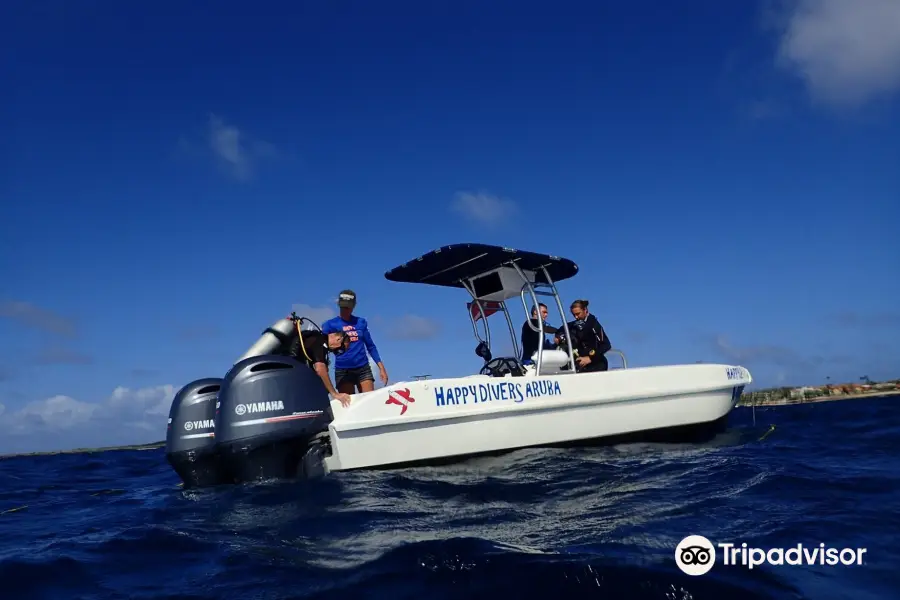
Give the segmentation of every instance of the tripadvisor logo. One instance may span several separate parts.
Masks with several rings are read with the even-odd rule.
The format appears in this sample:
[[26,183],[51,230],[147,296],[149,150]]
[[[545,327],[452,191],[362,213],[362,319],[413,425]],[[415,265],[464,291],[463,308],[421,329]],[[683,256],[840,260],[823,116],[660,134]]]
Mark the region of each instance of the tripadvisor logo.
[[[824,542],[812,547],[799,544],[786,548],[771,548],[767,550],[748,546],[749,544],[719,543],[721,563],[726,566],[743,566],[750,569],[767,563],[771,565],[818,565],[827,566],[864,564],[865,548],[840,548],[826,547]],[[696,535],[689,535],[676,546],[675,553],[676,563],[681,571],[688,575],[697,576],[708,573],[715,564],[717,559],[715,546],[707,537]]]
[[689,535],[678,544],[675,551],[675,559],[678,566],[685,574],[693,576],[703,575],[709,572],[716,562],[715,549],[712,543],[705,536]]

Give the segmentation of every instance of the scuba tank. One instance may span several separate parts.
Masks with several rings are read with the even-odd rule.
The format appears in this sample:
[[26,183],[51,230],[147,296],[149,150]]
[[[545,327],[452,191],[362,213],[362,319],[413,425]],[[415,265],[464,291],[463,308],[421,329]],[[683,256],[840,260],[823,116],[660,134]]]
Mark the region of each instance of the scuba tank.
[[279,320],[265,330],[256,342],[242,355],[234,362],[236,363],[251,357],[269,354],[279,354],[280,349],[288,347],[289,344],[297,334],[295,322],[292,318],[284,318]]

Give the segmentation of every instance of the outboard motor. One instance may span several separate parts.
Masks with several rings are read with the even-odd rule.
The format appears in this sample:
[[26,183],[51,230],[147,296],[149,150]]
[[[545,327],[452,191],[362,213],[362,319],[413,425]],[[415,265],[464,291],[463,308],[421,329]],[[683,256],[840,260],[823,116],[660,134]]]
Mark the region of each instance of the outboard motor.
[[209,486],[227,482],[226,476],[221,469],[215,446],[215,427],[216,399],[223,382],[222,378],[206,378],[191,382],[182,388],[175,396],[171,406],[168,420],[165,452],[167,460],[181,479],[185,488]]
[[319,460],[326,451],[328,425],[333,417],[328,393],[319,376],[306,365],[289,356],[263,355],[246,358],[235,364],[227,374],[219,394],[215,423],[217,451],[231,479],[235,483],[274,478],[292,478],[305,476],[319,465],[311,464],[311,459]]

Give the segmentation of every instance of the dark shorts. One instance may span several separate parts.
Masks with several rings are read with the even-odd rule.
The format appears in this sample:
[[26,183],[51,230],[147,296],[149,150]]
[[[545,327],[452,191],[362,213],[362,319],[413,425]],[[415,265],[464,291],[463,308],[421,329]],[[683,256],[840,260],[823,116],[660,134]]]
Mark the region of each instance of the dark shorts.
[[335,369],[335,380],[338,387],[346,383],[351,383],[355,385],[359,385],[363,381],[369,380],[374,381],[374,377],[370,365],[368,364],[361,367],[346,369]]

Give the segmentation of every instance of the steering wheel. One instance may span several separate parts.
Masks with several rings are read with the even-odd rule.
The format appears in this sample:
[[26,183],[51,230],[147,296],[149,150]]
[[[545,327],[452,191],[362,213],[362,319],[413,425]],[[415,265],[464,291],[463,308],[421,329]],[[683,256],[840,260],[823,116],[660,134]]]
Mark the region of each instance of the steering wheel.
[[515,377],[520,377],[525,375],[525,371],[523,366],[516,357],[499,357],[485,363],[478,374],[494,377],[503,377],[508,373]]

